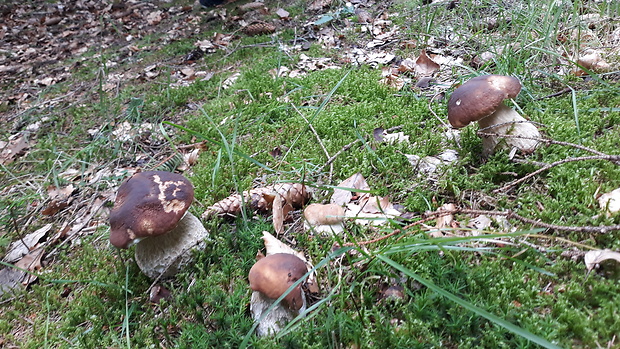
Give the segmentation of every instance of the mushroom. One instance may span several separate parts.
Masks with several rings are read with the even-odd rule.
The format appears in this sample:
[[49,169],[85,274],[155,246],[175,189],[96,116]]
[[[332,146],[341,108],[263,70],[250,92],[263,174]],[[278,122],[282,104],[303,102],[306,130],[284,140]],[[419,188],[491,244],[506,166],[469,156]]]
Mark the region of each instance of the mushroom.
[[306,230],[312,230],[318,233],[327,233],[338,234],[344,231],[344,224],[343,224],[345,213],[343,207],[337,204],[321,204],[315,203],[307,206],[303,213],[305,219],[304,226]]
[[166,277],[174,275],[180,268],[191,260],[190,250],[201,243],[209,236],[199,219],[187,211],[192,202],[194,195],[194,190],[190,181],[181,175],[163,171],[146,171],[134,174],[119,187],[114,206],[110,214],[110,241],[115,247],[125,249],[136,243],[135,256],[136,262],[145,275],[153,279],[161,276]]
[[267,314],[263,315],[273,304],[278,298],[285,294],[290,287],[307,273],[306,263],[295,255],[287,253],[276,253],[262,258],[256,262],[250,270],[249,275],[250,288],[253,290],[250,307],[254,321],[258,322],[257,331],[258,336],[271,335],[277,333],[290,321],[305,310],[306,304],[305,296],[300,283],[289,292],[285,295],[281,303],[277,305]]
[[[481,130],[486,133],[497,134],[493,136],[483,136],[483,155],[489,155],[498,147],[515,148],[526,153],[533,152],[539,142],[534,138],[540,138],[540,133],[535,126],[512,109],[503,104],[503,100],[515,98],[521,90],[521,85],[518,79],[510,76],[492,75],[484,75],[473,78],[454,90],[448,102],[448,118],[451,125],[455,128],[462,128],[477,120]],[[513,137],[501,137],[504,135],[510,135]],[[499,143],[504,138],[504,142]]]

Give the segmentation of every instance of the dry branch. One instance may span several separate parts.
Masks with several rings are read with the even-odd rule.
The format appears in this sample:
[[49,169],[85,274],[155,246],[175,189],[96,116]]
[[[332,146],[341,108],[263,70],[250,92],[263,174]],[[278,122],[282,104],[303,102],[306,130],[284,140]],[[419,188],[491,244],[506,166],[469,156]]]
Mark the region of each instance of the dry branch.
[[400,229],[396,229],[392,232],[386,235],[370,240],[352,243],[343,244],[342,247],[359,246],[366,245],[384,240],[419,225],[446,215],[461,214],[478,215],[499,216],[503,216],[509,219],[515,219],[524,223],[539,227],[562,231],[566,231],[590,233],[597,233],[604,234],[613,231],[620,231],[620,224],[616,225],[602,226],[569,226],[557,225],[543,222],[524,217],[512,211],[491,211],[458,208],[450,210],[443,210],[424,213],[419,220],[408,225]]
[[589,156],[569,158],[557,161],[553,163],[547,165],[519,179],[513,181],[500,188],[493,190],[493,193],[499,193],[507,190],[518,184],[523,182],[532,177],[538,174],[557,166],[570,162],[589,160],[606,160],[614,162],[620,161],[620,155],[599,155],[595,156]]

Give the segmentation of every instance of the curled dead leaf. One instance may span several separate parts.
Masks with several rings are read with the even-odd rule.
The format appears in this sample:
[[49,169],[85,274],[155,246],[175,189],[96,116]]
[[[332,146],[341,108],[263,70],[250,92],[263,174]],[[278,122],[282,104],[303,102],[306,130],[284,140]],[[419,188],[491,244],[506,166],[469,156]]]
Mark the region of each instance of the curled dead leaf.
[[354,188],[361,191],[369,191],[370,188],[364,177],[359,173],[357,173],[338,184],[333,193],[330,202],[342,206],[350,202],[354,192],[355,192]]
[[584,260],[587,270],[590,271],[603,261],[612,259],[620,262],[620,253],[615,251],[607,250],[596,250],[587,252],[584,256]]
[[4,262],[11,263],[17,261],[30,252],[30,250],[36,246],[39,242],[52,228],[52,224],[48,224],[33,232],[26,235],[22,238],[12,243],[11,244],[8,251],[6,255],[3,259]]
[[597,72],[602,72],[609,71],[611,68],[610,64],[605,61],[602,57],[600,51],[598,51],[593,49],[589,49],[585,51],[580,56],[577,62],[579,64],[585,68]]
[[440,65],[434,61],[427,55],[426,50],[422,50],[419,56],[416,60],[415,70],[418,75],[423,76],[427,76],[431,75],[440,69]]

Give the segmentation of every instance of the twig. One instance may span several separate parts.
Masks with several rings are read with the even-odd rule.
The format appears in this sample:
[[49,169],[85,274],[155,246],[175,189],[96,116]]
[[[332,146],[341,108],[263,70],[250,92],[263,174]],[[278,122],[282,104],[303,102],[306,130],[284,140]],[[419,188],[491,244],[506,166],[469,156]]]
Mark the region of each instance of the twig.
[[[386,235],[373,239],[359,242],[351,243],[345,243],[340,247],[346,247],[361,246],[366,245],[380,241],[388,238],[398,234],[405,230],[407,230],[417,225],[423,224],[428,221],[436,219],[438,217],[433,216],[431,217],[427,217],[403,227],[402,229],[396,229],[392,232]],[[440,212],[445,212],[444,210]]]
[[446,129],[450,129],[452,127],[449,125],[441,118],[435,113],[432,107],[432,104],[435,98],[443,92],[441,92],[436,94],[433,97],[429,99],[428,104],[428,108],[429,110],[433,115]]
[[592,250],[596,250],[597,248],[576,242],[563,238],[556,236],[549,236],[537,234],[528,234],[527,237],[531,237],[539,239],[555,240],[571,245],[573,245],[582,249]]
[[[327,162],[320,167],[317,171],[317,172],[321,172],[325,167],[332,164],[336,159],[339,155],[348,150],[356,144],[357,143],[362,141],[359,138],[354,141],[346,145],[331,157],[329,158]],[[386,132],[391,132],[396,131],[404,127],[402,126],[404,125],[398,125],[400,126],[395,126],[387,129]]]
[[515,219],[534,226],[563,231],[595,233],[607,233],[616,230],[620,230],[620,224],[607,226],[565,226],[546,223],[521,216],[514,212],[509,210],[507,211],[489,211],[469,209],[462,209],[458,208],[453,210],[438,211],[425,213],[426,216],[431,216],[435,217],[450,214],[459,214],[457,213],[465,214],[480,215],[503,216],[509,219]]
[[562,90],[561,91],[544,96],[538,98],[535,100],[542,100],[544,99],[556,97],[571,92],[571,88],[566,88]]
[[[352,243],[343,244],[342,247],[362,246],[381,241],[396,235],[413,227],[445,215],[460,214],[478,215],[503,216],[509,219],[515,219],[534,226],[550,229],[564,231],[591,233],[599,233],[604,234],[613,231],[620,230],[620,224],[607,226],[567,226],[551,224],[524,217],[512,211],[490,211],[469,209],[465,209],[455,208],[457,209],[428,212],[423,214],[423,218],[400,229],[396,229],[392,232],[386,235],[370,240]],[[585,246],[565,239],[557,238],[563,241],[571,244]],[[541,235],[528,235],[534,237],[549,238]]]
[[552,168],[566,163],[579,161],[590,160],[606,160],[615,162],[620,160],[620,155],[599,155],[595,156],[588,156],[569,158],[554,162],[543,167],[519,179],[513,181],[500,188],[493,190],[493,193],[499,193],[507,190],[518,184],[523,182],[532,177],[540,173]]
[[352,147],[357,143],[361,141],[360,140],[359,138],[354,141],[346,145],[340,150],[327,160],[327,162],[320,167],[317,171],[320,172],[327,166],[331,166],[331,165],[336,158],[341,154]]
[[[308,125],[311,131],[312,131],[316,138],[320,146],[328,159],[330,159],[331,158],[328,152],[318,134],[311,123],[308,120],[292,102],[291,105],[294,109],[304,120]],[[330,170],[328,179],[328,183],[331,183],[331,181],[333,173],[333,162],[328,165],[330,166]]]
[[494,133],[488,133],[479,131],[476,133],[480,136],[493,137],[507,138],[511,138],[528,139],[535,140],[541,143],[552,144],[567,146],[586,151],[597,155],[601,155],[605,156],[606,154],[591,148],[586,147],[578,144],[567,142],[559,141],[538,137],[530,137],[515,135],[500,134]]

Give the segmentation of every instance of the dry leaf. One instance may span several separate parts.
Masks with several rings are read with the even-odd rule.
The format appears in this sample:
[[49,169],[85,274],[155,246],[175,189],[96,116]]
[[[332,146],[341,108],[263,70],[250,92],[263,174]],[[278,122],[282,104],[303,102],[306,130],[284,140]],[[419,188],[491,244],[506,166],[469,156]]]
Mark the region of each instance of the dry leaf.
[[418,75],[424,76],[428,76],[434,73],[439,70],[440,66],[435,62],[427,55],[425,50],[422,50],[419,56],[416,60],[415,70]]
[[405,85],[406,84],[406,80],[402,78],[397,75],[392,74],[386,76],[380,80],[378,81],[381,83],[389,87],[393,88],[397,90],[401,90]]
[[390,219],[394,219],[400,216],[400,212],[393,208],[389,208],[381,212],[375,208],[376,209],[369,209],[380,213],[375,213],[365,212],[365,209],[370,210],[365,206],[352,203],[346,205],[345,213],[345,217],[353,219],[353,222],[360,225],[372,225],[374,226],[386,224]]
[[163,19],[162,16],[163,12],[158,10],[159,11],[155,11],[148,14],[146,18],[148,24],[151,25],[155,25],[159,24],[162,20]]
[[260,9],[264,9],[265,7],[265,3],[261,2],[249,2],[238,7],[239,11],[243,12],[247,12]]
[[340,188],[335,188],[331,198],[330,202],[343,206],[351,201],[353,194],[354,190],[339,189],[344,188],[356,189],[365,191],[369,191],[370,189],[364,177],[360,173],[356,173],[336,186]]
[[467,227],[472,229],[471,234],[473,236],[477,236],[483,233],[482,232],[482,231],[490,227],[492,223],[491,219],[487,216],[485,215],[481,215],[477,217],[472,219],[468,222]]
[[620,211],[620,187],[612,191],[601,195],[598,200],[601,210],[604,210],[607,216],[610,217],[614,214]]
[[308,6],[308,10],[311,11],[315,11],[320,10],[331,5],[332,0],[313,0]]
[[367,11],[359,8],[355,10],[355,15],[357,16],[359,24],[360,23],[372,23],[373,19],[372,15]]
[[[444,214],[446,215],[441,215],[437,217],[435,226],[437,229],[432,231],[429,235],[435,238],[444,236],[442,229],[447,228],[452,228],[454,221],[454,216],[451,214]],[[452,203],[448,203],[443,205],[437,209],[437,212],[446,211],[451,211],[455,210],[456,206]]]
[[36,246],[41,239],[51,230],[53,224],[48,224],[35,231],[12,243],[11,244],[7,253],[3,260],[3,261],[8,263],[12,263],[20,259],[25,255],[29,253],[32,248]]
[[458,151],[451,149],[447,149],[436,156],[431,156],[421,157],[417,155],[404,154],[407,158],[411,165],[416,168],[419,174],[428,176],[434,174],[443,166],[448,165],[459,159],[458,158]]
[[75,190],[74,185],[70,184],[63,188],[58,188],[52,185],[48,187],[48,196],[50,200],[45,209],[41,213],[49,216],[53,215],[65,208],[71,203],[71,195]]
[[390,201],[388,197],[369,196],[365,196],[359,200],[359,204],[362,208],[361,212],[370,213],[381,213],[394,208]]
[[590,271],[596,267],[597,265],[606,260],[612,259],[620,262],[620,253],[605,249],[607,250],[596,250],[587,252],[584,256],[584,260],[587,270]]
[[222,86],[223,89],[227,89],[231,87],[237,80],[240,76],[241,75],[239,72],[235,72],[229,77],[225,80],[223,81]]
[[414,60],[410,58],[405,58],[405,59],[401,61],[398,67],[398,72],[411,72],[415,71],[417,65],[415,60]]
[[588,49],[580,56],[577,62],[582,66],[587,69],[597,72],[602,72],[609,71],[611,68],[610,64],[605,61],[602,57],[600,52],[596,50],[592,49]]
[[[15,263],[15,266],[32,272],[36,270],[40,270],[42,268],[41,261],[44,251],[41,247],[32,251],[28,254],[23,257],[22,259]],[[29,285],[37,280],[37,276],[23,272],[23,276],[20,283],[24,286],[28,286]]]
[[0,141],[0,164],[5,165],[10,163],[14,161],[16,157],[23,154],[25,150],[29,148],[30,145],[26,137],[22,135],[18,135],[9,137],[9,142]]
[[186,78],[190,78],[194,76],[195,75],[195,71],[194,69],[190,67],[187,67],[180,70],[180,71]]
[[385,132],[386,131],[382,128],[380,127],[373,129],[373,138],[378,142],[382,142],[383,140],[383,135]]
[[384,133],[383,136],[383,141],[392,144],[398,143],[409,142],[409,136],[404,134],[404,132],[399,132],[395,133]]

